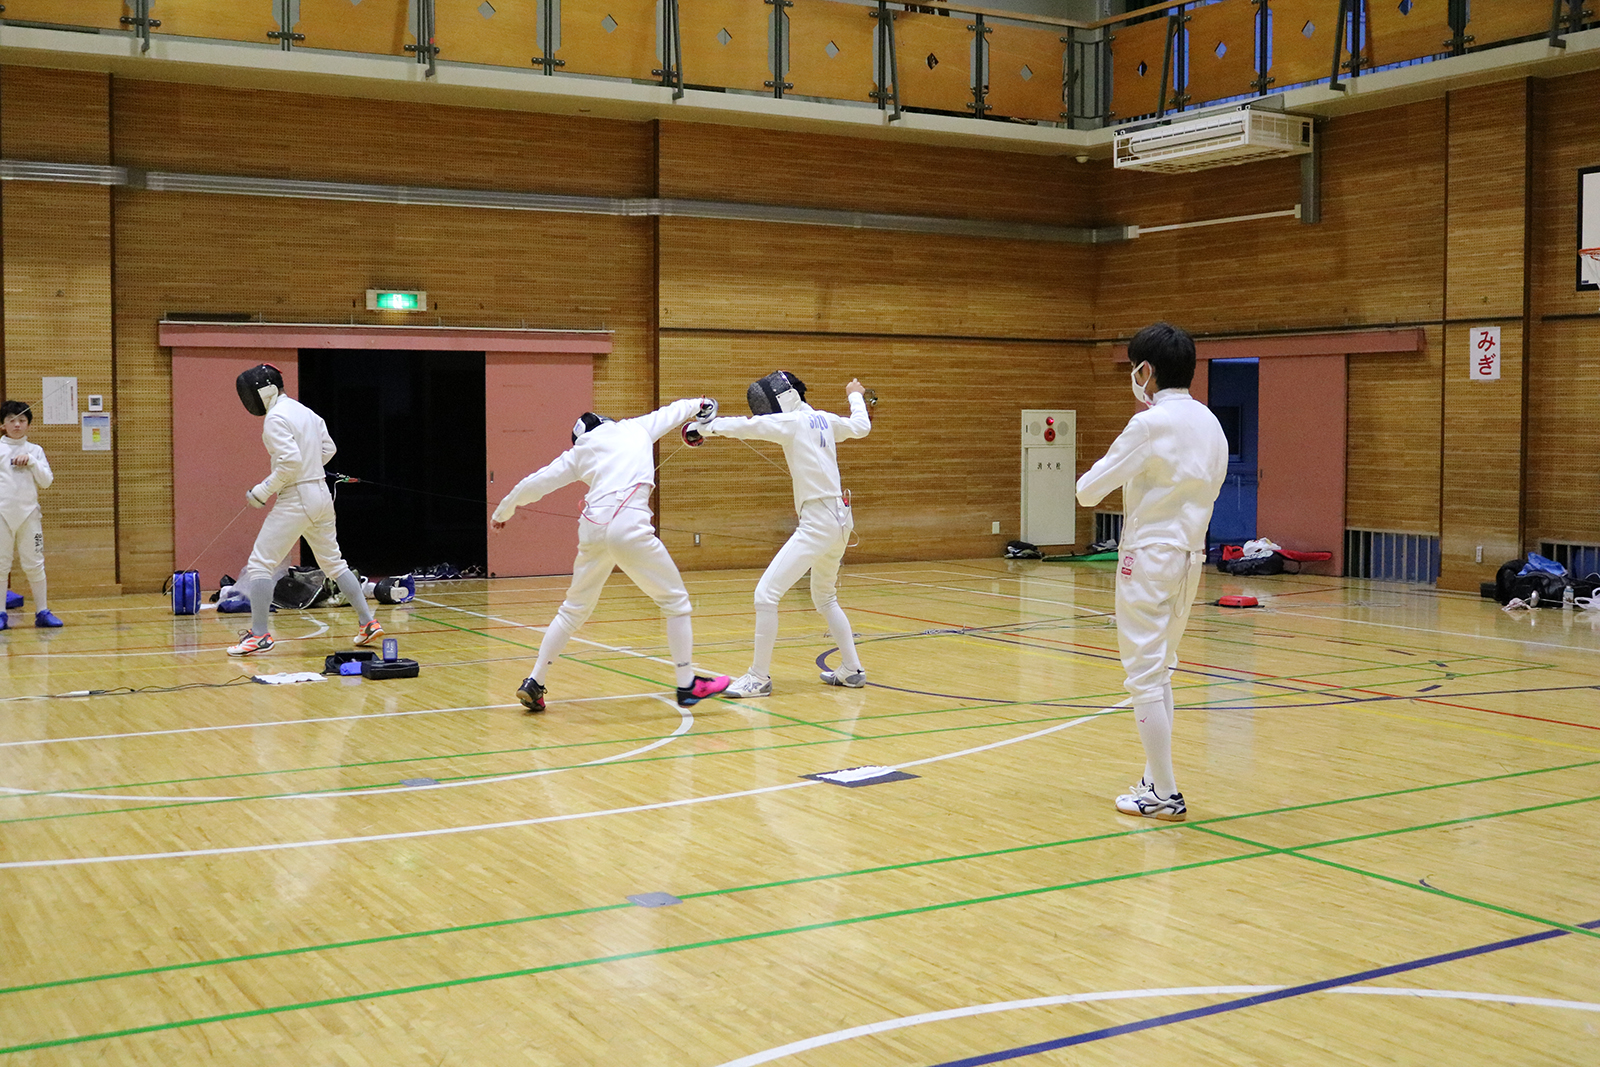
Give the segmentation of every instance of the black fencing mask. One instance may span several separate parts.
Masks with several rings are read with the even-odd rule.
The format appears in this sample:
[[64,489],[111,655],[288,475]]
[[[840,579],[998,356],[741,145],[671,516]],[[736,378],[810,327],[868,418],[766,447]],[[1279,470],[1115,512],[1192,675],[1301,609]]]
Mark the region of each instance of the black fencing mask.
[[247,411],[254,416],[261,417],[265,415],[272,402],[283,391],[283,379],[280,371],[270,364],[262,363],[241,373],[236,380],[236,386],[239,397]]
[[593,430],[604,423],[609,423],[615,421],[609,417],[590,412],[586,412],[576,421],[572,429],[572,443],[576,444],[579,438],[586,433]]
[[776,371],[752,383],[747,390],[747,400],[753,414],[760,415],[791,411],[805,400],[806,386],[797,376],[785,371]]

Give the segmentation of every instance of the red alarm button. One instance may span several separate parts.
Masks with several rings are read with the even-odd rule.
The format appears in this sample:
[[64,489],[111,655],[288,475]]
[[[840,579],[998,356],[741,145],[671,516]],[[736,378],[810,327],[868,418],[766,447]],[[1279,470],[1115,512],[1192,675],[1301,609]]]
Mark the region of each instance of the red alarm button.
[[1056,431],[1052,428],[1046,428],[1043,435],[1045,440],[1048,442],[1053,442],[1056,437]]

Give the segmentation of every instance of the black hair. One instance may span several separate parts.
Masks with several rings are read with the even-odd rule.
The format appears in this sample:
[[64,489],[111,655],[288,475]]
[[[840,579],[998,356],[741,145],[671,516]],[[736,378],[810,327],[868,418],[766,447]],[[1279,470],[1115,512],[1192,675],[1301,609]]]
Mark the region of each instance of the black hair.
[[30,405],[25,402],[14,400],[7,400],[0,404],[0,420],[19,414],[26,416],[30,426],[33,417]]
[[1148,361],[1154,373],[1156,390],[1172,388],[1188,388],[1192,382],[1196,365],[1196,355],[1193,339],[1186,331],[1163,321],[1158,321],[1139,331],[1129,344],[1129,357],[1133,367]]

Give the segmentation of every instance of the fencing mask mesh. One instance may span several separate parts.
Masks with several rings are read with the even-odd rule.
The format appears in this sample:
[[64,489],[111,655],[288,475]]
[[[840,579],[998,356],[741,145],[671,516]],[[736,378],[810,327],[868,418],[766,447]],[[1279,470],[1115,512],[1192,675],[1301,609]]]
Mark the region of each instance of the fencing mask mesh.
[[593,430],[603,423],[609,423],[615,421],[609,417],[590,412],[586,412],[576,421],[572,429],[572,443],[576,444],[579,438],[586,433]]
[[254,416],[261,417],[265,415],[273,399],[283,391],[283,379],[280,371],[274,365],[262,363],[239,374],[236,380],[236,386],[239,397],[245,408]]
[[747,399],[753,415],[761,415],[793,410],[805,399],[806,387],[796,375],[780,370],[772,373],[752,383],[747,390]]

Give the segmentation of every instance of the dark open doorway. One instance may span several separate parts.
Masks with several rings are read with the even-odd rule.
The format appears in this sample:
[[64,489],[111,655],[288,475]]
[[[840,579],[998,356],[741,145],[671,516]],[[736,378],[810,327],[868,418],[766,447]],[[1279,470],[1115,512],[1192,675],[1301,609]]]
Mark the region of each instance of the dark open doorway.
[[300,399],[324,418],[339,451],[327,468],[362,480],[335,487],[341,549],[349,563],[364,575],[398,574],[446,562],[461,570],[487,567],[485,389],[484,353],[302,349],[299,354]]
[[1257,537],[1257,518],[1259,386],[1259,361],[1252,359],[1209,360],[1208,405],[1221,423],[1228,440],[1229,457],[1227,478],[1216,502],[1211,523],[1210,540],[1214,543],[1240,543]]

